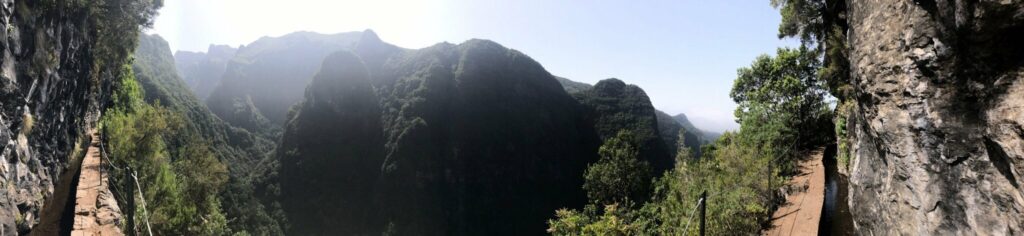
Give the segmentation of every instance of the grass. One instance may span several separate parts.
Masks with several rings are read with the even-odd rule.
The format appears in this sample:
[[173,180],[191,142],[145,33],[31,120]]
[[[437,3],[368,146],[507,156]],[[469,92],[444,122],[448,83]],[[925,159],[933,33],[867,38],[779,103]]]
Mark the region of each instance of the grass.
[[19,133],[24,136],[28,136],[31,132],[33,128],[34,124],[34,119],[33,117],[30,113],[26,112],[23,115],[23,120],[22,127]]

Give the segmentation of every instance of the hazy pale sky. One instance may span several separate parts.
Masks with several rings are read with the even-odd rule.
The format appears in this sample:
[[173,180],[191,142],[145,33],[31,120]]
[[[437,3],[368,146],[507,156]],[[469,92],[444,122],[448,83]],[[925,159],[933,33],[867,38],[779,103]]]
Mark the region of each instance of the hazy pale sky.
[[457,0],[415,1],[370,0],[167,0],[150,33],[157,33],[169,41],[172,50],[205,51],[210,43],[236,46],[249,43],[263,36],[278,36],[297,31],[333,33],[373,29],[384,41],[406,48],[423,48],[443,41],[459,43],[472,38],[489,39],[523,52],[540,62],[552,74],[592,84],[602,79],[614,77],[642,87],[650,97],[655,107],[670,114],[686,113],[698,127],[714,131],[737,128],[733,118],[734,103],[728,96],[737,68],[748,65],[757,55],[774,52],[776,47],[797,45],[796,41],[776,39],[779,12],[769,6],[769,0],[688,0],[618,1],[522,0],[500,1]]

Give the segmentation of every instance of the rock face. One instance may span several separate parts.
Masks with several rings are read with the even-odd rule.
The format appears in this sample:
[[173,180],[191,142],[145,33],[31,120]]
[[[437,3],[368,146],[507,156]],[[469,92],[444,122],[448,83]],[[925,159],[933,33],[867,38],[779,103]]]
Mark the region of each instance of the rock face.
[[853,133],[850,202],[856,228],[865,234],[886,235],[900,234],[923,235],[1014,235],[1024,233],[1024,198],[1021,186],[1024,180],[1024,110],[1024,0],[985,0],[973,1],[951,0],[851,0],[849,4],[851,74],[858,106],[848,127]]
[[54,197],[67,194],[73,173],[68,173],[76,154],[81,156],[86,146],[84,132],[99,116],[98,112],[106,102],[111,82],[116,80],[112,72],[121,67],[92,61],[96,48],[95,28],[87,22],[95,22],[83,7],[75,8],[54,3],[2,0],[0,6],[0,38],[0,235],[14,235],[28,233],[42,221],[57,221],[44,212],[60,212],[64,207],[66,196]]

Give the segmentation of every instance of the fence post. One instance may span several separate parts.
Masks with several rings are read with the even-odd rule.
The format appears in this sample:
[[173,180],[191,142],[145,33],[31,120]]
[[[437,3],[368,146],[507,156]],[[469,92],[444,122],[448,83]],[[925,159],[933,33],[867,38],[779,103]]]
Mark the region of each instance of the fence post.
[[699,230],[699,234],[700,236],[704,236],[706,228],[705,227],[706,220],[705,219],[706,214],[707,196],[707,192],[708,191],[704,190],[701,195],[701,199],[699,209],[700,213],[699,215],[700,219]]
[[134,191],[134,186],[130,180],[131,176],[130,177],[131,169],[127,167],[124,171],[124,192],[121,196],[125,196],[126,208],[125,210],[127,222],[126,226],[127,230],[127,235],[132,236],[136,236],[137,234],[136,226],[135,221],[135,214]]

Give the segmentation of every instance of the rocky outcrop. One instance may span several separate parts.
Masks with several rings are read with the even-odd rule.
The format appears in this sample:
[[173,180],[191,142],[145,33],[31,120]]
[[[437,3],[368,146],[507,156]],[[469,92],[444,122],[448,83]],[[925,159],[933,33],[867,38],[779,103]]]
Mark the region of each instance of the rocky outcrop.
[[848,128],[853,134],[850,203],[857,229],[865,234],[886,235],[902,234],[919,235],[1014,235],[1024,233],[1024,175],[1024,104],[1024,1],[1014,0],[870,0],[850,0],[849,4],[851,77],[856,90],[855,99],[858,104]]

